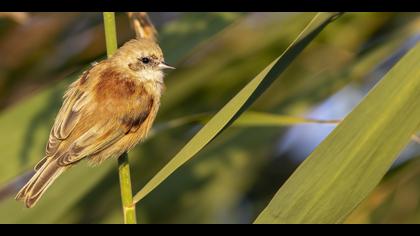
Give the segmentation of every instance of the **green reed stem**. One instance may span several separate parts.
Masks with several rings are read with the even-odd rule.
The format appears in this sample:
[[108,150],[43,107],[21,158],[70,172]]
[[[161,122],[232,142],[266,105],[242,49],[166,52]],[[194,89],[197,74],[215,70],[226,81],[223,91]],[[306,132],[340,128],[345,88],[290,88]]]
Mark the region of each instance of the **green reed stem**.
[[104,12],[103,15],[104,24],[105,32],[106,44],[107,54],[109,58],[115,51],[116,51],[118,46],[115,19],[115,14],[112,12]]
[[118,158],[118,165],[120,184],[120,188],[123,207],[124,219],[124,224],[137,224],[136,215],[136,208],[134,202],[133,204],[133,199],[131,182],[130,167],[127,153],[125,153]]
[[[135,205],[133,202],[131,179],[129,160],[126,152],[118,158],[118,166],[121,196],[123,208],[124,222],[126,224],[137,224],[136,216],[136,212]],[[104,12],[103,15],[104,22],[106,43],[107,52],[108,58],[116,51],[118,46],[117,41],[116,27],[115,20],[115,14],[112,12]]]

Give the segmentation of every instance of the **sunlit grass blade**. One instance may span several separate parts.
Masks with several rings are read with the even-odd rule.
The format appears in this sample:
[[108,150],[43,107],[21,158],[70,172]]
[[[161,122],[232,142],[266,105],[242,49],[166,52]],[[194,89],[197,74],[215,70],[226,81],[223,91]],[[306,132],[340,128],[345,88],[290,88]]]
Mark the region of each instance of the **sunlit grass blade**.
[[268,113],[251,111],[247,111],[234,122],[231,126],[242,127],[260,127],[283,126],[293,125],[308,124],[330,124],[334,125],[338,124],[341,120],[328,120],[307,118],[301,117],[297,117],[285,115],[281,115]]
[[324,13],[322,14],[317,14],[313,19],[292,44],[285,51],[282,55],[277,58],[257,76],[253,79],[233,98],[193,137],[170,162],[149,181],[134,197],[134,202],[138,202],[154,189],[176,170],[195,155],[220,133],[223,129],[227,127],[247,109],[275,80],[303,50],[338,14]]
[[[323,119],[317,119],[294,116],[274,114],[265,112],[250,111],[246,111],[233,122],[232,125],[234,127],[267,127],[286,126],[306,124],[329,124],[334,125],[338,124],[342,120],[337,120],[333,119],[329,120]],[[156,134],[172,128],[180,127],[180,126],[197,123],[199,124],[203,123],[207,123],[212,117],[211,112],[207,112],[203,113],[195,114],[183,117],[177,118],[169,121],[156,124],[149,134],[149,138]]]
[[398,155],[408,143],[420,124],[420,42],[415,47],[397,63],[363,100],[317,148],[299,167],[280,189],[265,210],[260,214],[255,223],[342,223],[352,211],[378,184]]

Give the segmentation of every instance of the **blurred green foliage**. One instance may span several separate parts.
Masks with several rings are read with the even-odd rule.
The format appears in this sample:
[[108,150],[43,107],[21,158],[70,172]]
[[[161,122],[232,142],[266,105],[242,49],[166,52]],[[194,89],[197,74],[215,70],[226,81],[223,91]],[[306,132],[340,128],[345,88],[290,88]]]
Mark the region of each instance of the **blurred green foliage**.
[[[26,23],[20,24],[5,18],[0,18],[0,51],[9,57],[0,60],[0,102],[2,109],[0,116],[0,148],[3,152],[0,161],[0,186],[8,187],[0,190],[0,223],[122,223],[118,179],[116,164],[111,161],[98,168],[87,168],[83,163],[65,174],[54,184],[36,208],[28,210],[11,198],[20,182],[11,182],[29,171],[42,156],[49,129],[58,110],[65,87],[91,62],[106,55],[100,13],[32,13]],[[282,52],[312,17],[314,13],[178,13],[166,19],[160,12],[150,15],[158,27],[160,41],[168,62],[178,68],[166,77],[167,88],[156,123],[157,127],[171,120],[205,112],[215,113],[249,81]],[[290,156],[278,156],[276,145],[286,128],[256,127],[252,128],[232,127],[222,134],[198,154],[196,158],[182,167],[139,204],[137,212],[141,223],[251,223],[297,166]],[[365,84],[365,79],[376,66],[401,47],[403,43],[419,31],[419,15],[414,13],[346,13],[325,30],[320,35],[277,80],[253,106],[252,110],[288,115],[299,115],[350,83]],[[193,122],[158,133],[129,153],[132,168],[134,191],[138,190],[184,146],[200,127],[199,123]],[[358,222],[391,222],[399,212],[383,201],[363,211],[363,217],[351,218]],[[118,14],[117,23],[120,44],[133,36],[125,15]],[[418,162],[410,161],[404,169],[408,176],[418,170]],[[404,222],[419,222],[417,210],[405,217]],[[408,181],[406,191],[420,191],[418,186]],[[379,188],[393,188],[386,178]],[[418,182],[419,175],[411,179]]]

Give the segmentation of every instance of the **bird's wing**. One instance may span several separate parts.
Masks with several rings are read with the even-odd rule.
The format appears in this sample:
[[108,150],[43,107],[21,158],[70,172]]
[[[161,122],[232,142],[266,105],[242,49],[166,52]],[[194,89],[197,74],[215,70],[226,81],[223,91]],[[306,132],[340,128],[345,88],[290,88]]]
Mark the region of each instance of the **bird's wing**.
[[46,149],[46,155],[50,156],[54,154],[62,141],[68,138],[71,133],[80,119],[82,114],[82,109],[91,99],[88,93],[81,91],[78,87],[74,86],[66,93],[64,101],[62,106],[57,116],[54,124],[51,130],[49,138]]
[[65,166],[77,162],[86,157],[94,154],[99,152],[113,144],[125,135],[124,130],[119,127],[115,122],[109,121],[105,123],[99,123],[91,128],[70,145],[70,147],[61,155],[57,159],[57,163],[61,166]]
[[[69,136],[76,135],[78,136],[71,139],[76,140],[67,146],[69,147],[57,160],[59,165],[65,166],[79,161],[84,158],[98,153],[114,144],[129,133],[137,131],[147,118],[151,112],[153,103],[152,95],[146,92],[142,86],[139,86],[137,94],[131,99],[121,98],[120,101],[105,101],[108,99],[116,99],[106,97],[99,103],[94,103],[93,111],[89,111],[90,114],[94,114],[94,121],[91,121],[93,127],[82,133],[78,131],[79,126],[76,126],[74,133]],[[119,105],[114,105],[120,109],[103,109],[104,104],[111,104],[115,102]],[[80,122],[84,122],[85,119],[83,118],[85,109],[82,108],[80,115],[82,118]],[[82,126],[86,124],[79,124]]]
[[92,68],[83,73],[81,77],[76,81],[72,84],[64,96],[64,102],[57,115],[53,126],[50,133],[48,141],[46,147],[46,156],[39,162],[37,164],[34,169],[38,171],[41,167],[48,159],[56,154],[61,144],[71,133],[80,119],[81,115],[82,109],[85,105],[91,101],[91,96],[87,93],[82,90],[78,85],[80,80],[86,80],[89,74],[89,72]]
[[137,97],[136,101],[139,105],[137,113],[132,113],[128,112],[124,114],[114,115],[115,119],[101,119],[104,121],[98,123],[83,134],[74,142],[71,145],[67,152],[62,155],[58,159],[58,164],[62,166],[68,165],[79,161],[85,157],[95,154],[113,145],[128,133],[137,131],[149,115],[151,111],[153,101],[148,93],[143,93]]

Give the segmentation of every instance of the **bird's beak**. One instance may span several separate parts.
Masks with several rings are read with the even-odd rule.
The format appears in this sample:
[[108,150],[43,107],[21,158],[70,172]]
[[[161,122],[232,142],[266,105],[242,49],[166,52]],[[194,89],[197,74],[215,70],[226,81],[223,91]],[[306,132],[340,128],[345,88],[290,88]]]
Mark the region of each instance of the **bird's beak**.
[[164,62],[162,62],[158,65],[160,69],[176,69],[176,68],[169,65]]

